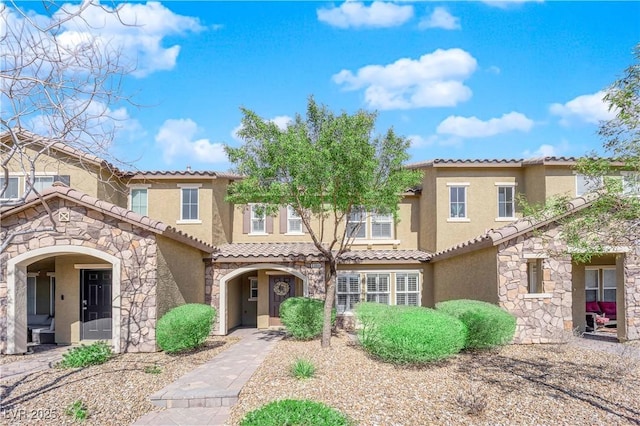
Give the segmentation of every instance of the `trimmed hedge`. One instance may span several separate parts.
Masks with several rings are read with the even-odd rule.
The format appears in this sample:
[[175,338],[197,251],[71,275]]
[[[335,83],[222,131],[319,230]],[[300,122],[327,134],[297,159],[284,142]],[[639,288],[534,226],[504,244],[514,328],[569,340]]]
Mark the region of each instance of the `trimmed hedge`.
[[166,352],[173,353],[196,348],[202,345],[210,334],[214,318],[216,314],[216,310],[210,306],[202,304],[185,304],[172,309],[158,320],[156,330],[156,340],[159,347]]
[[[287,330],[293,338],[300,340],[309,340],[318,336],[322,333],[324,308],[324,301],[306,297],[290,297],[280,304],[280,318],[282,323],[286,326]],[[333,308],[332,315],[332,324],[335,323],[336,312]]]
[[483,301],[461,299],[443,302],[436,304],[436,309],[452,316],[463,322],[467,328],[467,338],[465,344],[465,349],[477,349],[488,348],[506,344],[512,340],[516,329],[516,318],[511,314],[498,306]]
[[352,423],[345,415],[336,410],[321,403],[308,400],[296,400],[289,399],[274,401],[246,414],[241,422],[241,426],[291,426],[295,425],[316,426],[336,426],[351,425]]
[[391,306],[374,303],[361,303],[356,306],[355,313],[362,326],[359,331],[360,342],[364,349],[372,355],[386,362],[398,364],[420,364],[440,360],[458,353],[464,346],[466,338],[466,329],[463,323],[455,318],[435,310],[421,307]]

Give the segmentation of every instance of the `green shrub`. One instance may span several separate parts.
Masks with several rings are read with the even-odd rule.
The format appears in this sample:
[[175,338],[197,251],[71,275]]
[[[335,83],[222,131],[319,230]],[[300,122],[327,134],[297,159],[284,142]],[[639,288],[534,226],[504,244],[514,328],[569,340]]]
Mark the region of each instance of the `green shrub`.
[[313,377],[315,373],[315,368],[314,364],[310,361],[305,359],[299,358],[291,365],[291,374],[295,377],[299,379],[304,379]]
[[144,368],[144,372],[148,374],[152,374],[155,375],[160,374],[162,373],[162,369],[157,365],[152,365],[154,366],[147,366]]
[[516,327],[516,320],[514,316],[501,308],[495,305],[483,301],[461,299],[442,302],[436,305],[437,310],[457,318],[464,323],[467,328],[467,338],[465,344],[465,348],[470,349],[475,349],[488,348],[509,343],[512,339],[514,335]]
[[211,331],[212,326],[216,313],[215,309],[210,306],[202,304],[186,304],[176,307],[168,312],[158,320],[156,330],[156,340],[159,347],[167,353],[173,353],[196,348],[200,346],[204,343]]
[[84,403],[80,400],[76,400],[65,409],[65,414],[73,418],[73,420],[83,422],[88,416],[88,411]]
[[418,364],[430,362],[442,359],[457,353],[463,348],[466,336],[466,329],[463,323],[452,317],[434,310],[420,307],[392,306],[373,303],[361,303],[356,306],[355,313],[361,325],[359,332],[359,340],[364,349],[372,355],[384,361],[399,364]]
[[[280,306],[280,318],[282,322],[286,327],[288,332],[296,339],[301,340],[309,340],[318,336],[322,333],[324,308],[324,301],[305,297],[292,297],[285,300]],[[335,321],[336,313],[334,308],[332,312],[332,325]]]
[[108,360],[113,354],[110,346],[105,341],[99,341],[89,345],[81,345],[81,346],[69,349],[67,353],[63,354],[63,359],[58,364],[59,367],[64,368],[76,368],[102,364]]
[[247,413],[241,422],[241,426],[291,426],[295,425],[314,426],[331,426],[350,425],[352,424],[347,417],[338,411],[321,403],[308,400],[289,400],[283,400],[275,401],[265,405],[258,409]]

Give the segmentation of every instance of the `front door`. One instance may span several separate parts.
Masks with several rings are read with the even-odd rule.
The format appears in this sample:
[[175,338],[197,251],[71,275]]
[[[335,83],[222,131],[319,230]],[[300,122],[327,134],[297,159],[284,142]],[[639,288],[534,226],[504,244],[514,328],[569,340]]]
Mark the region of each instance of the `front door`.
[[81,270],[81,286],[82,292],[80,301],[81,317],[81,339],[86,340],[104,340],[112,338],[112,270]]
[[280,304],[288,298],[294,296],[295,292],[295,278],[290,275],[286,275],[282,276],[269,276],[269,316],[270,318],[269,325],[274,326],[281,325],[280,318]]

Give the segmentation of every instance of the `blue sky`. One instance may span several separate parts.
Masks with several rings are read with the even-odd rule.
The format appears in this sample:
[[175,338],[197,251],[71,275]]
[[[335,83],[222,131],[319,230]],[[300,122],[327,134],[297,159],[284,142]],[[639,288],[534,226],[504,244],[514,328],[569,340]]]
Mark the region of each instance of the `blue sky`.
[[601,143],[596,134],[598,120],[611,116],[601,101],[602,91],[632,63],[632,47],[640,41],[640,2],[421,2],[373,3],[345,2],[199,2],[136,3],[127,5],[125,17],[135,17],[138,27],[101,29],[122,42],[124,51],[137,59],[137,72],[125,79],[124,89],[140,107],[120,104],[123,120],[112,153],[146,170],[183,170],[188,164],[192,169],[227,170],[229,166],[220,147],[242,143],[233,135],[241,120],[240,105],[282,125],[297,113],[304,113],[309,94],[335,111],[378,110],[378,131],[393,126],[397,133],[410,138],[412,162],[436,158],[518,158],[544,155],[573,156],[600,149]]

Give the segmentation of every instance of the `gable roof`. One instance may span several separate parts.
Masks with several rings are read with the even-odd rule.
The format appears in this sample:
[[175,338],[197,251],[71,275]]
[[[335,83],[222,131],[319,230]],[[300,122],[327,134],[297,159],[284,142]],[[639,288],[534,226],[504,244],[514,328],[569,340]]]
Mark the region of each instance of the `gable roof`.
[[483,248],[492,247],[511,240],[517,237],[535,230],[573,214],[590,206],[595,200],[594,193],[571,200],[567,209],[564,213],[553,217],[536,220],[531,218],[524,218],[497,229],[490,229],[483,234],[474,238],[467,240],[449,248],[434,253],[430,260],[435,261],[443,260],[452,257],[478,250]]
[[555,157],[549,156],[547,157],[537,157],[525,159],[435,159],[407,164],[407,168],[414,169],[433,167],[514,167],[518,168],[533,165],[574,165],[578,162],[578,157]]
[[[213,253],[212,259],[219,262],[238,261],[258,261],[293,260],[298,259],[323,261],[323,257],[313,243],[232,243],[219,246],[217,252]],[[430,257],[429,253],[417,250],[353,250],[343,254],[340,263],[375,263],[380,261],[401,263],[412,262],[425,262]]]
[[214,252],[215,248],[211,245],[164,223],[136,213],[108,202],[96,198],[84,193],[71,188],[59,183],[57,183],[52,186],[40,192],[41,198],[32,193],[22,204],[10,207],[0,211],[0,220],[41,203],[41,199],[47,201],[52,199],[59,198],[71,201],[88,208],[152,232],[180,242],[208,253]]

